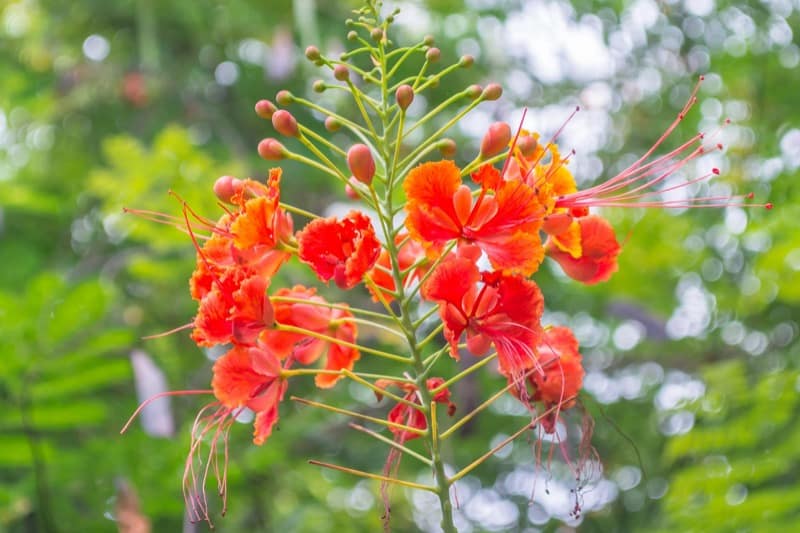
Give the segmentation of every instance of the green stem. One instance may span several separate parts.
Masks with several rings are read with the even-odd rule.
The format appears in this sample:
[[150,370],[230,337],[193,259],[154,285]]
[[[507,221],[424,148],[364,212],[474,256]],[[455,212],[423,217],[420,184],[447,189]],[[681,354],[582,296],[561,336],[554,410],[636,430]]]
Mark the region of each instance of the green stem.
[[410,362],[409,358],[357,344],[345,341],[329,335],[327,335],[303,328],[289,325],[275,323],[275,329],[279,331],[291,332],[326,341],[343,346],[352,348],[387,359],[399,362],[406,363]]

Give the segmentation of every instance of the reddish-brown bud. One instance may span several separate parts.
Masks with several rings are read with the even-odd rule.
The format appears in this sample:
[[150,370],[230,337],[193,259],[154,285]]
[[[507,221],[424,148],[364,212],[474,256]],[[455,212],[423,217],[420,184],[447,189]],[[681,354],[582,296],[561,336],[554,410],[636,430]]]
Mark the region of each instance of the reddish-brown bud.
[[297,137],[299,133],[298,125],[296,120],[290,112],[286,110],[277,110],[272,117],[272,124],[276,131],[282,135],[289,137]]
[[315,46],[312,45],[307,47],[305,51],[305,55],[308,60],[312,61],[316,61],[320,59],[321,55],[319,49]]
[[446,138],[439,141],[438,146],[440,152],[443,157],[448,158],[452,158],[455,156],[457,148],[456,142],[452,139]]
[[222,201],[228,203],[230,202],[232,197],[241,186],[241,181],[235,177],[229,176],[222,176],[216,180],[213,186],[214,194]]
[[458,65],[464,68],[468,68],[471,67],[474,63],[474,57],[471,55],[465,55],[460,58]]
[[276,100],[279,105],[284,106],[288,106],[294,101],[294,97],[290,91],[286,90],[280,90],[276,95]]
[[333,132],[338,131],[341,127],[341,122],[337,119],[333,117],[327,117],[324,122],[324,126],[328,132]]
[[520,152],[523,157],[527,158],[533,156],[535,152],[538,145],[538,141],[535,137],[526,135],[518,137],[516,144],[516,147]]
[[260,157],[267,160],[281,160],[286,156],[287,152],[284,146],[280,142],[273,138],[266,138],[258,143],[258,152]]
[[490,126],[487,132],[482,139],[480,150],[480,155],[483,160],[501,152],[508,147],[511,137],[511,130],[509,124],[502,122],[496,122]]
[[435,47],[430,47],[426,52],[425,56],[428,61],[432,63],[438,61],[440,58],[441,53],[440,49]]
[[468,98],[473,100],[481,96],[483,92],[483,88],[477,84],[473,84],[468,87],[465,92]]
[[347,160],[348,166],[353,176],[359,181],[366,184],[370,184],[375,173],[375,163],[370,150],[366,145],[358,143],[352,146],[347,153]]
[[491,83],[486,86],[482,94],[483,99],[488,101],[492,101],[496,100],[500,98],[503,92],[502,88],[499,84],[495,83]]
[[258,116],[264,119],[269,120],[277,109],[273,103],[265,99],[263,99],[258,101],[255,105],[255,111]]
[[333,70],[333,74],[336,79],[340,81],[345,81],[349,79],[349,70],[346,65],[341,64],[337,64]]
[[402,110],[406,110],[410,106],[413,101],[414,97],[414,90],[409,84],[405,84],[398,87],[395,95],[398,105]]

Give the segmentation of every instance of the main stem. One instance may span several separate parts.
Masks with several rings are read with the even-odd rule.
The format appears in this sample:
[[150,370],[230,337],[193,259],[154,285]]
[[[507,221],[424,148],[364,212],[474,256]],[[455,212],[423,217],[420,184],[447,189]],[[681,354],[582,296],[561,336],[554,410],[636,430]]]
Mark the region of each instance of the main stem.
[[398,156],[403,136],[404,120],[400,119],[394,147],[389,141],[388,137],[391,121],[388,115],[389,102],[386,53],[382,42],[379,49],[382,77],[381,82],[382,110],[381,117],[383,138],[377,140],[387,173],[386,179],[387,187],[383,198],[377,204],[378,212],[390,257],[392,273],[400,309],[399,325],[406,340],[413,360],[414,378],[428,429],[426,437],[433,469],[442,516],[441,526],[444,533],[457,533],[453,519],[453,510],[449,492],[450,482],[446,475],[439,444],[439,440],[434,433],[437,424],[433,423],[432,396],[426,385],[427,374],[417,334],[410,312],[413,295],[406,293],[399,261],[399,251],[394,239],[396,233],[392,195],[395,183],[404,176],[398,176]]

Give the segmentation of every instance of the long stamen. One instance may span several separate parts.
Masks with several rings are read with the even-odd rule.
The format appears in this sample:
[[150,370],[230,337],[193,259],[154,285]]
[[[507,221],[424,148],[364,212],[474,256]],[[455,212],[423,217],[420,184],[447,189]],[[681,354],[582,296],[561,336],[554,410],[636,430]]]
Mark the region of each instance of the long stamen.
[[140,404],[120,431],[120,434],[124,434],[135,419],[145,407],[154,401],[163,397],[189,395],[202,395],[213,394],[213,390],[195,390],[173,391],[167,391],[156,394],[148,398]]

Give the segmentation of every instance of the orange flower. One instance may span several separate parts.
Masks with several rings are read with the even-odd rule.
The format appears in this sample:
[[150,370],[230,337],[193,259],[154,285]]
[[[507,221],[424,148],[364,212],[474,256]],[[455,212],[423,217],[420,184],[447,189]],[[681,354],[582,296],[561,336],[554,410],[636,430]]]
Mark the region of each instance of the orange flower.
[[[420,244],[413,240],[405,233],[399,233],[395,239],[395,244],[398,248],[398,263],[403,276],[402,280],[404,284],[423,276],[428,268],[420,266],[412,270],[408,270],[413,266],[425,258],[425,253]],[[369,275],[374,284],[381,290],[381,295],[384,301],[391,302],[394,298],[392,294],[397,288],[390,272],[392,267],[388,250],[383,248],[374,268],[370,271]],[[374,301],[380,301],[375,289],[370,285],[368,286]]]
[[[190,281],[192,297],[199,301],[211,290],[213,285],[231,268],[249,267],[254,273],[270,279],[292,254],[280,245],[291,240],[293,224],[290,215],[282,210],[279,205],[280,193],[279,186],[281,170],[272,168],[267,185],[251,180],[236,180],[235,189],[230,201],[239,206],[238,211],[225,213],[215,224],[201,220],[211,231],[211,236],[198,248],[197,265]],[[192,232],[193,239],[198,237]]]
[[538,232],[542,221],[543,211],[534,190],[519,181],[504,181],[498,170],[486,165],[473,175],[473,180],[482,186],[476,199],[469,188],[462,184],[459,170],[453,162],[445,161],[423,163],[411,171],[404,182],[404,189],[408,198],[406,226],[412,238],[421,242],[431,254],[437,254],[446,243],[455,239],[462,245],[474,245],[486,253],[494,268],[510,273],[529,275],[536,271],[543,258],[543,251]]
[[[217,478],[217,490],[223,501],[223,515],[226,503],[227,481],[228,435],[239,414],[246,408],[252,410],[255,414],[253,441],[257,446],[263,444],[270,435],[278,419],[278,404],[283,400],[288,384],[282,376],[283,367],[275,356],[261,346],[250,347],[236,345],[216,361],[213,368],[212,391],[218,400],[203,407],[197,415],[191,432],[192,438],[183,476],[183,490],[188,512],[192,521],[204,520],[211,524],[205,490],[208,475],[211,471]],[[199,457],[204,444],[208,444],[208,455],[205,461]],[[207,392],[203,391],[184,391],[178,394]],[[218,449],[220,441],[224,447],[221,454]]]
[[340,221],[335,217],[313,220],[297,236],[299,243],[298,257],[304,262],[309,264],[322,281],[328,281],[333,278],[335,282],[340,288],[349,289],[355,286],[374,265],[378,258],[381,247],[369,218],[361,212],[352,211]]
[[608,280],[617,269],[617,257],[621,250],[611,226],[604,218],[594,215],[578,218],[582,253],[580,257],[576,259],[570,254],[562,250],[550,238],[546,245],[547,254],[557,261],[567,275],[576,280],[590,285]]
[[510,276],[496,272],[480,273],[474,263],[468,259],[456,257],[445,260],[430,276],[421,289],[423,297],[437,302],[444,325],[444,335],[450,344],[452,357],[458,358],[458,344],[463,333],[466,332],[467,349],[474,355],[485,355],[492,343],[497,351],[501,371],[507,375],[518,376],[537,364],[536,347],[541,334],[540,318],[543,312],[543,296],[535,283],[520,276]]
[[579,352],[579,345],[571,330],[565,327],[553,327],[546,330],[538,348],[541,371],[534,371],[529,378],[535,389],[534,400],[543,402],[546,407],[558,405],[563,409],[573,406],[576,398],[582,386],[584,372],[581,362],[582,358]]
[[529,371],[523,380],[509,376],[509,380],[512,384],[510,392],[527,406],[533,408],[534,402],[541,402],[545,410],[544,416],[541,418],[542,426],[546,433],[553,433],[561,411],[573,407],[583,384],[584,370],[582,366],[578,343],[570,329],[565,327],[552,327],[545,331],[537,348],[539,356],[539,366]]
[[[266,347],[279,358],[286,358],[290,356],[300,364],[311,365],[326,353],[325,369],[336,371],[343,369],[351,370],[361,355],[356,348],[341,343],[355,344],[357,336],[357,326],[352,320],[353,314],[340,306],[334,309],[327,306],[325,300],[316,294],[316,290],[298,285],[290,289],[282,288],[275,293],[274,311],[276,323],[305,329],[309,334],[276,330],[266,330],[262,333],[261,340]],[[316,385],[321,388],[330,388],[342,377],[332,374],[318,374],[315,378]],[[280,301],[280,297],[303,300],[308,303],[301,303]],[[320,339],[312,334],[322,334],[335,340]]]
[[[407,426],[413,428],[423,430],[428,429],[424,413],[420,410],[403,403],[397,403],[388,414],[388,421],[393,423]],[[405,392],[404,400],[414,403],[421,406],[417,386],[413,383],[380,379],[375,382],[376,387],[386,390],[389,386],[396,386]],[[456,406],[450,399],[450,389],[444,388],[435,394],[432,399],[436,403],[446,404],[448,415],[453,416]],[[390,426],[389,430],[394,434],[397,441],[401,444],[421,436],[416,433],[410,432],[404,429]],[[441,386],[446,381],[440,377],[426,379],[426,386],[430,392]],[[382,395],[376,391],[376,397],[380,402]]]
[[269,280],[263,276],[255,275],[248,269],[242,268],[238,269],[230,268],[223,275],[201,299],[197,315],[194,321],[193,339],[198,345],[205,346],[235,342],[243,344],[253,344],[262,330],[271,326],[273,321],[273,311],[272,306],[266,294]]
[[278,403],[283,399],[287,386],[286,380],[282,378],[280,361],[263,346],[247,347],[235,344],[234,347],[216,361],[213,370],[212,388],[216,397],[225,408],[236,410],[247,407],[256,413],[254,428],[254,443],[260,445],[270,436],[272,429],[278,418]]

